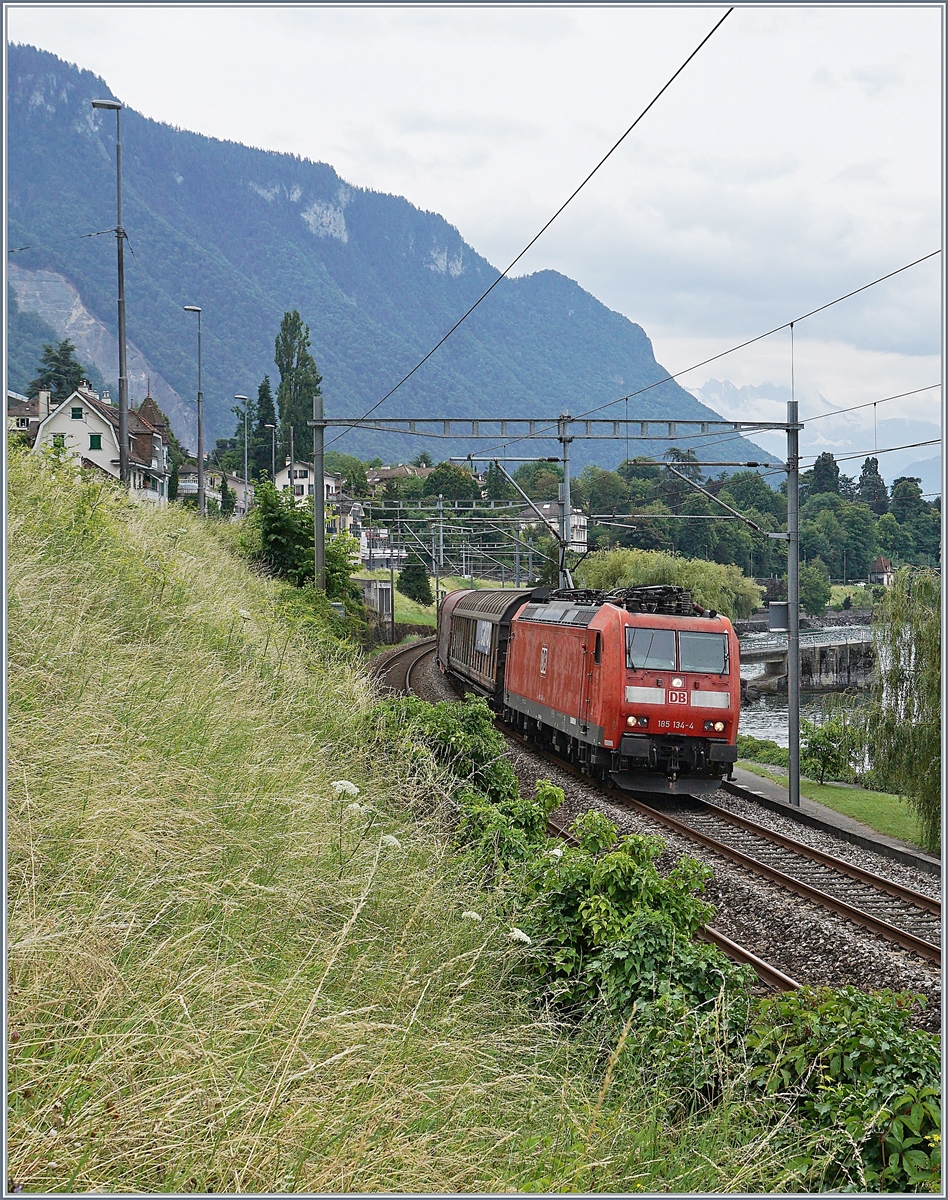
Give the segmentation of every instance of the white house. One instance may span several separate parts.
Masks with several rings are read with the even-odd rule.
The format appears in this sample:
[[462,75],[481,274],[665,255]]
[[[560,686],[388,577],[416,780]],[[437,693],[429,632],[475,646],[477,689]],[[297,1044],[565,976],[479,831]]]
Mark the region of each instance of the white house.
[[[569,540],[569,549],[578,552],[584,552],[587,548],[587,518],[580,508],[573,507],[570,519]],[[559,536],[561,515],[563,511],[563,501],[548,502],[544,501],[534,501],[544,521],[557,538]],[[519,531],[538,526],[540,521],[535,510],[531,507],[524,507],[518,515],[517,526]]]
[[[45,448],[62,448],[84,467],[99,470],[115,479],[119,479],[118,409],[84,383],[60,404],[52,405],[49,391],[41,391],[38,398],[39,420],[33,452],[40,452]],[[130,409],[128,414],[130,495],[133,499],[161,505],[168,504],[168,465],[167,430],[161,421],[154,401],[148,396],[139,410]]]

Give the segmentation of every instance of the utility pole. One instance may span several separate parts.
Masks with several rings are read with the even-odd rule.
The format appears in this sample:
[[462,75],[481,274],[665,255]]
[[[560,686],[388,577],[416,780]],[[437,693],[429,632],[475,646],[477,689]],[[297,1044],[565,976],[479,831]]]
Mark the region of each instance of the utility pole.
[[276,425],[268,423],[264,426],[271,430],[271,482],[275,485],[275,441]]
[[294,434],[294,428],[291,424],[289,427],[289,455],[290,461],[289,472],[290,488],[291,494],[295,499],[295,457]]
[[515,534],[516,538],[515,545],[515,586],[520,589],[521,583],[521,546],[519,525],[517,525]]
[[198,481],[197,504],[199,515],[203,517],[207,516],[204,463],[203,395],[202,384],[202,309],[198,306],[186,305],[183,310],[197,314],[198,374],[197,407],[197,453]]
[[92,108],[115,111],[116,119],[117,221],[116,232],[117,246],[118,298],[117,302],[119,369],[119,453],[120,479],[123,486],[128,487],[130,482],[128,413],[129,405],[127,367],[126,321],[126,308],[124,282],[124,250],[125,232],[123,224],[122,199],[122,153],[120,127],[120,114],[123,106],[119,101],[111,100],[92,100]]
[[790,400],[787,411],[787,460],[788,590],[788,672],[787,676],[788,696],[789,785],[790,805],[800,807],[800,663],[799,604],[799,449],[798,402]]
[[326,591],[325,543],[324,437],[325,429],[322,393],[317,389],[313,396],[313,417],[309,423],[313,430],[313,450],[315,479],[314,484],[314,583],[317,589]]
[[528,580],[532,587],[534,579],[533,564],[533,540],[532,535],[528,539]]
[[558,432],[557,437],[561,444],[564,476],[560,491],[561,506],[560,521],[560,545],[559,588],[570,586],[571,582],[567,568],[567,551],[571,543],[571,500],[570,477],[569,446],[572,440],[571,427],[571,417],[568,412],[561,415],[558,421]]
[[439,552],[438,556],[439,568],[443,570],[444,562],[444,542],[443,519],[443,494],[438,494],[438,518],[439,540]]
[[394,556],[394,547],[390,545],[390,592],[391,614],[390,618],[391,630],[391,643],[393,646],[396,642],[395,603],[395,593]]
[[245,517],[249,509],[249,485],[248,462],[248,406],[249,402],[247,397],[242,395],[235,395],[235,400],[243,402],[244,406],[243,412],[244,420],[244,488],[243,507]]

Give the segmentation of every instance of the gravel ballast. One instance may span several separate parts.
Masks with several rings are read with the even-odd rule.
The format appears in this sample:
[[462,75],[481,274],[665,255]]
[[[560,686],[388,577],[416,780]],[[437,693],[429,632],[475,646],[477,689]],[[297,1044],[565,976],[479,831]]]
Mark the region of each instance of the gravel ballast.
[[[817,986],[856,986],[868,992],[885,988],[919,993],[927,998],[928,1007],[915,1018],[919,1025],[936,1033],[940,1026],[941,974],[932,964],[859,928],[851,922],[754,874],[750,869],[739,866],[609,798],[596,787],[510,738],[508,742],[510,757],[523,792],[530,795],[538,778],[549,779],[564,790],[565,802],[553,815],[558,824],[567,825],[587,810],[596,809],[609,816],[621,833],[641,833],[660,837],[667,846],[658,867],[669,872],[681,854],[706,862],[715,870],[705,895],[717,910],[711,923],[726,935],[801,983]],[[937,879],[816,830],[810,829],[720,790],[708,798],[717,805],[937,899],[941,895]],[[432,702],[457,699],[457,694],[430,658],[415,671],[415,689]]]

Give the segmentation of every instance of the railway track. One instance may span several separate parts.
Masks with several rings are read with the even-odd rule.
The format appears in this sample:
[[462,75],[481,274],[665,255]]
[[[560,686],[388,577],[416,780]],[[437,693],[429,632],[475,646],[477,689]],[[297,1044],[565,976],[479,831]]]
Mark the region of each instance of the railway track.
[[533,745],[505,726],[504,732],[535,753],[605,792],[613,801],[642,814],[719,855],[836,914],[940,967],[941,906],[940,902],[723,809],[700,797],[689,797],[672,811],[645,803],[611,784],[596,781],[545,749]]
[[[430,638],[397,651],[378,663],[372,673],[377,682],[385,689],[398,693],[410,693],[412,689],[412,673],[419,663],[436,651],[436,638]],[[733,961],[751,966],[763,984],[775,991],[795,990],[801,986],[798,982],[711,926],[705,926],[697,933],[699,938],[714,945]],[[567,829],[550,820],[547,832],[569,844],[576,845],[576,840]]]
[[397,693],[409,693],[411,689],[411,673],[419,661],[436,650],[437,639],[433,636],[394,651],[372,665],[369,672],[382,689]]

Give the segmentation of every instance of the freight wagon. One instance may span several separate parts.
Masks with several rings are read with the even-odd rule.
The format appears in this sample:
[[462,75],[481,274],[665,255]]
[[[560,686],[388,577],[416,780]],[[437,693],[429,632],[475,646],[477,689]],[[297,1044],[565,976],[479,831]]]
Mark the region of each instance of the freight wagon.
[[735,762],[740,693],[738,640],[727,617],[694,605],[687,589],[663,586],[619,589],[609,592],[578,589],[468,590],[449,593],[439,611],[438,658],[440,668],[469,689],[484,695],[502,719],[532,740],[550,747],[591,774],[610,778],[626,789],[666,792],[712,791]]

